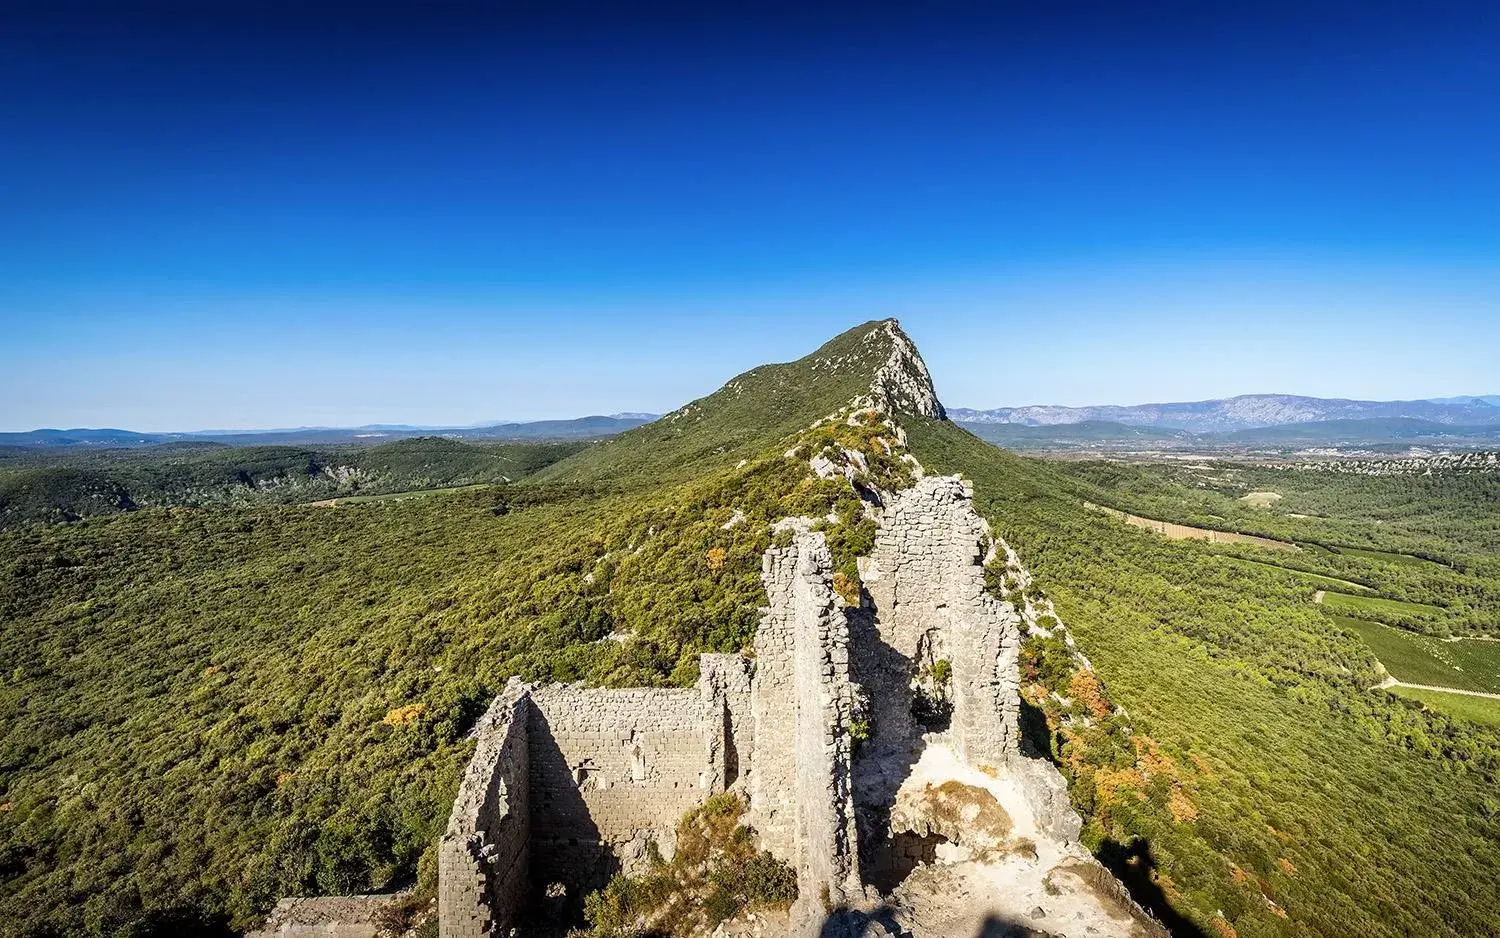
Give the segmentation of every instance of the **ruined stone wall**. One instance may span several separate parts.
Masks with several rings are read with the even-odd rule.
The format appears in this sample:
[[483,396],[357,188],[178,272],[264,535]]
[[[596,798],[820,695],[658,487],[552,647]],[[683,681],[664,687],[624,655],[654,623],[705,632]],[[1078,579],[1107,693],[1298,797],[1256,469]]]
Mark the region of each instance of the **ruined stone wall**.
[[[874,601],[878,637],[894,652],[893,659],[909,663],[910,675],[947,660],[953,672],[947,688],[952,708],[950,738],[957,753],[976,765],[998,766],[1017,748],[1019,697],[1019,617],[1009,606],[986,593],[982,563],[990,541],[988,525],[973,511],[970,492],[959,478],[928,476],[894,497],[879,531],[873,555],[864,566],[863,578]],[[888,682],[901,676],[889,674]]]
[[648,842],[654,842],[670,857],[678,820],[710,793],[715,774],[710,764],[712,730],[698,689],[602,689],[550,684],[532,689],[530,717],[530,774],[532,817],[532,878],[537,885],[564,883],[571,897],[604,884],[615,871],[638,872],[646,859]]
[[[507,934],[525,912],[532,918],[576,908],[582,896],[619,871],[641,872],[653,843],[670,858],[680,817],[713,794],[744,781],[752,760],[751,663],[738,655],[704,655],[698,687],[688,689],[649,688],[614,690],[561,685],[524,685],[514,679],[476,726],[476,752],[467,770],[440,848],[440,919],[443,938]],[[556,884],[565,887],[561,897],[548,889]]]
[[476,751],[466,771],[450,815],[449,826],[439,845],[439,919],[442,938],[472,938],[508,932],[527,892],[532,820],[530,805],[529,690],[514,679],[476,725]]
[[714,792],[746,788],[753,768],[754,744],[754,719],[752,709],[752,686],[753,662],[738,654],[705,654],[700,657],[700,675],[698,690],[703,701],[709,760],[709,789]]
[[[892,498],[883,518],[872,555],[861,565],[862,578],[873,601],[874,622],[865,641],[857,642],[856,679],[871,689],[875,731],[871,753],[887,766],[912,758],[924,729],[939,729],[960,758],[982,770],[1006,772],[1016,777],[1043,826],[1068,840],[1077,835],[1078,819],[1068,805],[1064,781],[1050,764],[1021,756],[1019,679],[1020,617],[1011,605],[990,595],[985,588],[983,562],[994,541],[986,522],[972,509],[972,490],[958,477],[927,476]],[[945,726],[923,727],[911,719],[911,682],[928,681],[938,661],[947,661],[952,675],[943,691],[952,710]],[[894,793],[877,773],[862,785],[862,803],[876,813],[885,809]]]
[[[671,855],[679,818],[711,795],[731,788],[748,794],[747,822],[759,832],[761,846],[797,869],[799,895],[793,920],[816,922],[826,905],[858,904],[864,896],[861,866],[873,873],[886,861],[860,848],[889,843],[889,811],[898,787],[909,774],[928,730],[939,732],[965,763],[1017,779],[1042,827],[1070,841],[1078,833],[1061,778],[1051,764],[1019,755],[1019,618],[1010,605],[986,593],[982,563],[993,539],[959,478],[928,477],[892,497],[883,512],[875,550],[860,566],[872,603],[846,610],[832,588],[832,562],[823,535],[802,529],[789,545],[768,549],[761,570],[769,601],[755,637],[753,663],[737,655],[704,655],[697,688],[606,690],[563,685],[528,686],[513,682],[481,721],[477,746],[440,852],[440,901],[443,938],[504,934],[522,907],[540,908],[543,889],[560,882],[572,903],[620,870],[640,871],[652,842]],[[911,685],[939,661],[949,662],[951,719],[938,729],[913,718]],[[866,693],[875,736],[863,748],[857,774],[850,729]]]
[[755,734],[754,772],[751,777],[749,823],[760,833],[763,847],[798,870],[799,907],[815,913],[827,902],[840,904],[860,895],[850,727],[854,706],[846,619],[831,585],[831,558],[821,533],[802,533],[789,546],[770,549],[764,557],[762,573],[770,604],[764,611],[755,639],[756,669],[751,692]]
[[748,822],[759,834],[762,848],[789,862],[795,861],[797,824],[795,789],[797,773],[795,750],[789,743],[796,738],[797,712],[793,699],[795,643],[792,586],[797,556],[795,546],[769,549],[762,560],[762,576],[771,603],[763,611],[754,640],[755,664],[752,699],[753,757],[754,771],[750,778]]

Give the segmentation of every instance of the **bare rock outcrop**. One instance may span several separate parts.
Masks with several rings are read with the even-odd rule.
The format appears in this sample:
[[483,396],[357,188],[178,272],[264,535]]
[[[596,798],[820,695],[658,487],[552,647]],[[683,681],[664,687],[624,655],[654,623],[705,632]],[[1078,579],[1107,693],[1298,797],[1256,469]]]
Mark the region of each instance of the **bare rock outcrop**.
[[879,324],[864,340],[868,343],[886,341],[890,347],[888,357],[877,370],[871,388],[872,403],[887,414],[908,413],[935,419],[944,419],[946,415],[944,408],[936,395],[928,368],[912,341],[901,329],[897,320],[889,319]]
[[260,929],[247,933],[246,938],[380,938],[384,935],[383,920],[385,911],[410,895],[405,893],[392,894],[287,898],[280,901]]

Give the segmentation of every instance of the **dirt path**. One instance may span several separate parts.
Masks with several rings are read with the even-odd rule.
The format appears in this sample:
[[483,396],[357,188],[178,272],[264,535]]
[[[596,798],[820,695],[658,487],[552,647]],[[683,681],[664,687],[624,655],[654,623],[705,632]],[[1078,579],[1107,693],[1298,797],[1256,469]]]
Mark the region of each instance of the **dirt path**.
[[1377,689],[1382,689],[1394,687],[1402,687],[1486,698],[1500,700],[1500,693],[1495,693],[1466,690],[1443,686],[1410,683],[1397,680],[1393,677],[1388,677],[1383,681],[1373,687]]

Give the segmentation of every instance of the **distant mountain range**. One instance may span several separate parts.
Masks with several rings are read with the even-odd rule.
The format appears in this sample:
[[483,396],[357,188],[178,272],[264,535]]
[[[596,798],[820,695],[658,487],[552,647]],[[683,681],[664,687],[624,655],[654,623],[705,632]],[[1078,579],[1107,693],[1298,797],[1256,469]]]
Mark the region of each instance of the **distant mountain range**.
[[[948,416],[985,439],[1019,449],[1056,443],[1081,446],[1089,443],[1338,444],[1398,443],[1429,444],[1500,440],[1500,394],[1405,401],[1368,401],[1260,393],[1209,401],[1075,407],[1047,405],[989,409],[948,408]],[[477,426],[431,426],[376,424],[353,427],[307,427],[253,431],[221,430],[148,434],[124,429],[43,429],[0,434],[0,445],[35,447],[133,447],[172,443],[210,442],[236,445],[346,443],[372,443],[426,436],[476,440],[551,441],[605,438],[657,420],[657,414],[628,412],[560,420],[497,423]]]
[[215,430],[188,432],[149,433],[119,429],[41,429],[22,432],[0,433],[0,445],[64,447],[84,446],[101,447],[134,447],[176,442],[214,442],[240,445],[375,442],[422,436],[438,436],[455,439],[522,440],[534,441],[587,439],[609,436],[655,420],[657,415],[641,413],[619,413],[606,416],[599,415],[563,420],[499,423],[481,426],[450,427],[377,424],[348,428],[312,427],[251,431]]
[[1123,426],[1187,431],[1193,433],[1220,433],[1330,421],[1413,420],[1442,425],[1473,427],[1500,426],[1500,395],[1405,401],[1369,401],[1272,394],[1256,394],[1209,401],[1075,407],[1044,405],[982,410],[949,408],[950,418],[965,424],[1004,424],[1039,427],[1106,422]]
[[1435,403],[1471,403],[1475,402],[1486,403],[1495,406],[1500,407],[1500,395],[1485,395],[1481,396],[1466,396],[1428,399]]
[[1500,447],[1500,424],[1473,426],[1446,424],[1411,418],[1373,418],[1369,419],[1314,421],[1230,431],[1199,433],[1173,428],[1131,426],[1104,420],[1042,426],[958,421],[960,425],[987,441],[1015,450],[1058,451],[1124,450],[1129,451],[1184,450],[1192,451],[1314,447],[1376,449],[1417,446],[1470,449]]

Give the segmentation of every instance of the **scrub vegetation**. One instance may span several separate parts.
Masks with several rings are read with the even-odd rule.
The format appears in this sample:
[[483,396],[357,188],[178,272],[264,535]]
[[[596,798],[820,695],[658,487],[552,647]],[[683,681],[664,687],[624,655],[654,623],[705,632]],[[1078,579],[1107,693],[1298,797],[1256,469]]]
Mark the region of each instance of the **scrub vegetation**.
[[87,451],[10,447],[0,450],[0,530],[30,523],[49,523],[155,507],[246,507],[511,482],[587,447],[583,442],[474,444],[432,436],[361,447],[228,446],[214,443],[168,444],[145,448]]
[[[605,684],[692,684],[698,653],[746,648],[765,597],[758,577],[772,522],[791,514],[817,519],[846,578],[875,534],[846,478],[817,479],[810,457],[858,451],[884,486],[910,478],[889,429],[873,418],[815,424],[866,391],[891,349],[867,342],[868,323],[795,364],[762,367],[657,423],[575,451],[507,484],[320,508],[275,496],[148,503],[121,482],[134,507],[62,524],[17,523],[0,536],[0,933],[10,937],[223,934],[250,927],[283,895],[432,887],[436,844],[472,746],[464,734],[508,676]],[[1044,689],[1042,744],[1068,774],[1090,846],[1182,934],[1461,936],[1500,933],[1499,730],[1474,716],[1372,688],[1383,676],[1366,642],[1310,599],[1320,584],[1262,563],[1370,585],[1376,595],[1442,607],[1439,614],[1378,613],[1379,621],[1441,635],[1495,630],[1500,537],[1494,481],[1222,473],[1221,492],[1161,471],[1109,464],[1066,466],[1017,457],[944,422],[899,415],[911,451],[931,472],[961,472],[975,483],[977,507],[1020,553],[1093,666],[1042,645],[1027,648],[1028,683]],[[1082,507],[1085,500],[1186,523],[1431,558],[1422,564],[1307,549],[1294,552],[1163,538]],[[705,881],[724,897],[714,914],[786,898],[775,870],[738,863],[717,875],[711,847]],[[423,489],[474,484],[474,445],[424,459]],[[651,879],[615,885],[593,903],[595,927],[608,934],[613,907],[637,908],[658,889]],[[1267,509],[1238,502],[1248,490],[1284,493]],[[695,821],[738,839],[727,812]]]
[[617,875],[604,889],[587,897],[585,913],[590,928],[578,938],[649,938],[655,936],[702,934],[743,912],[769,909],[786,910],[797,897],[796,871],[755,846],[753,831],[739,823],[745,805],[734,793],[716,795],[682,819],[677,828],[675,853],[669,862],[656,853],[650,872],[640,876]]

